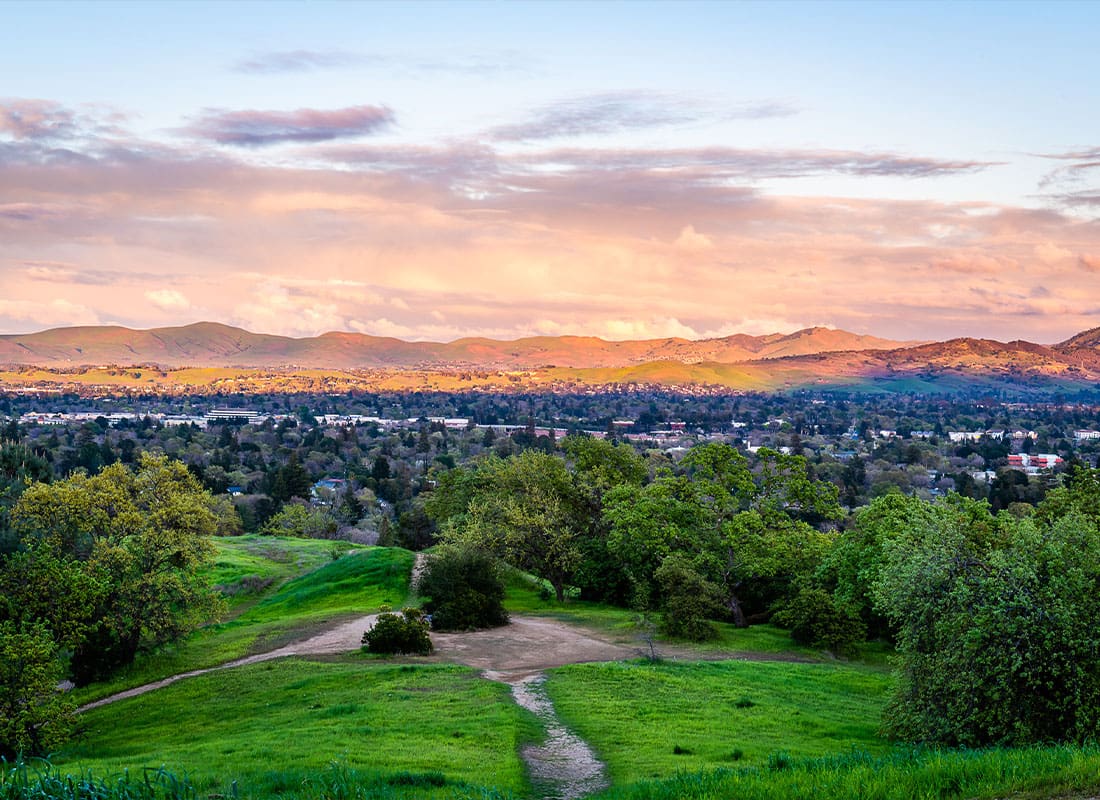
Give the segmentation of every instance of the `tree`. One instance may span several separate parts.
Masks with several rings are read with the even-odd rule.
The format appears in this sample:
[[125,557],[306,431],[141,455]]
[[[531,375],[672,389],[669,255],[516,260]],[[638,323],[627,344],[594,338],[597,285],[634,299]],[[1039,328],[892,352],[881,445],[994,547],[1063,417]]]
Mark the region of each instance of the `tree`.
[[886,713],[886,731],[903,740],[967,746],[1012,745],[1053,741],[1089,742],[1100,735],[1100,637],[1095,624],[1100,615],[1100,535],[1094,522],[1074,509],[1050,522],[1003,513],[994,518],[970,505],[939,503],[934,516],[910,537],[889,543],[887,564],[875,586],[876,600],[898,628],[897,646],[901,659],[900,686]]
[[272,499],[279,503],[284,503],[293,498],[308,500],[311,492],[311,482],[309,474],[299,462],[297,454],[292,452],[287,463],[276,471],[271,492]]
[[419,593],[427,598],[423,606],[431,617],[432,628],[439,630],[471,630],[508,624],[508,615],[503,605],[505,589],[498,559],[482,549],[470,547],[442,547],[430,556],[419,583]]
[[535,450],[527,450],[509,459],[488,458],[478,466],[478,489],[472,492],[466,511],[441,531],[441,538],[448,543],[482,546],[515,566],[532,572],[550,583],[559,602],[563,602],[565,593],[583,556],[580,545],[585,528],[581,506],[571,476],[560,458]]
[[773,604],[793,582],[796,576],[816,568],[831,539],[817,530],[807,520],[835,519],[841,515],[835,485],[810,478],[804,457],[785,455],[763,448],[759,451],[756,475],[749,470],[747,460],[729,445],[707,444],[693,448],[682,462],[689,470],[697,502],[709,519],[702,545],[703,572],[723,589],[726,607],[735,625],[743,628],[749,623],[741,601],[746,591],[751,592],[763,608]]
[[45,627],[41,625],[19,626],[10,621],[0,622],[0,757],[11,759],[17,756],[35,756],[46,755],[67,739],[74,728],[74,703],[57,688],[64,672],[57,654],[58,648]]
[[[136,472],[117,462],[91,478],[80,473],[52,484],[37,484],[27,488],[12,513],[12,523],[27,551],[36,551],[78,570],[99,589],[89,598],[93,602],[87,628],[70,658],[73,677],[78,684],[103,677],[118,666],[131,662],[139,650],[152,648],[187,633],[222,609],[221,601],[198,571],[215,554],[211,538],[216,526],[209,496],[181,463],[143,453]],[[43,613],[40,619],[30,619],[18,612],[26,622],[44,622],[56,631],[61,625],[58,614]]]
[[266,535],[313,538],[333,538],[338,530],[337,520],[327,512],[317,509],[313,509],[299,502],[289,502],[265,523],[260,533]]

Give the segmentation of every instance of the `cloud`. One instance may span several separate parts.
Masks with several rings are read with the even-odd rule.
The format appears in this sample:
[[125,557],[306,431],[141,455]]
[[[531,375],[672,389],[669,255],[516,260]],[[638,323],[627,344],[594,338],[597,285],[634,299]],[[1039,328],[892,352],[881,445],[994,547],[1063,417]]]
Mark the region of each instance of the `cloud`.
[[499,141],[520,142],[591,135],[599,135],[693,123],[706,119],[759,119],[793,115],[798,111],[785,103],[771,102],[746,105],[723,111],[710,109],[680,97],[645,91],[624,91],[589,95],[561,100],[534,110],[525,121],[516,124],[500,126],[490,131],[491,137]]
[[977,172],[1004,163],[973,160],[949,160],[889,153],[830,150],[779,150],[704,147],[688,149],[560,149],[516,156],[514,160],[544,167],[556,165],[571,171],[585,169],[603,172],[628,170],[661,172],[699,170],[701,176],[710,179],[742,179],[791,178],[825,174],[837,174],[920,178]]
[[1041,153],[1035,154],[1040,157],[1048,159],[1065,160],[1075,160],[1079,161],[1088,160],[1100,160],[1100,147],[1089,147],[1062,153]]
[[19,299],[0,299],[0,319],[6,318],[15,320],[32,322],[37,326],[93,325],[101,322],[100,316],[87,306],[61,298],[43,301]]
[[299,72],[355,66],[371,63],[372,59],[362,54],[342,50],[323,51],[299,49],[287,51],[277,51],[260,54],[237,62],[233,68],[237,72],[257,74],[274,74],[292,72]]
[[933,259],[928,266],[932,269],[939,272],[953,272],[968,275],[994,275],[1002,273],[1017,266],[1016,264],[1003,258],[982,253],[952,253],[944,257]]
[[1083,191],[1059,195],[1055,195],[1053,199],[1067,206],[1074,207],[1085,207],[1100,206],[1100,192],[1094,191]]
[[174,312],[185,311],[191,308],[191,303],[183,294],[175,290],[165,289],[146,291],[144,297],[161,311]]
[[697,232],[691,224],[682,229],[674,244],[677,247],[687,251],[691,251],[708,250],[714,247],[713,241],[709,237]]
[[320,142],[365,136],[379,131],[394,123],[394,114],[388,107],[363,105],[332,110],[300,109],[293,111],[273,111],[209,109],[184,131],[191,135],[223,145],[259,147],[294,142]]
[[521,69],[526,60],[520,54],[511,52],[451,58],[432,58],[376,53],[366,53],[344,50],[319,50],[298,49],[261,53],[240,60],[231,67],[234,71],[249,74],[276,74],[362,67],[376,67],[398,72],[488,75]]
[[1072,257],[1072,252],[1065,248],[1057,245],[1051,242],[1045,242],[1036,245],[1034,249],[1036,257],[1046,264],[1054,264]]
[[1091,254],[1081,253],[1078,262],[1080,267],[1086,271],[1095,273],[1100,271],[1100,254]]
[[494,139],[504,141],[523,141],[610,133],[688,123],[698,119],[698,112],[689,104],[681,100],[649,92],[634,91],[598,94],[563,100],[535,110],[525,122],[499,127],[490,132]]
[[76,116],[72,111],[52,101],[35,99],[0,99],[0,133],[5,133],[16,139],[38,140],[65,139],[75,136],[78,131]]
[[56,204],[42,204],[19,202],[12,203],[0,203],[0,221],[8,220],[14,222],[34,222],[39,220],[58,217],[63,213],[61,207]]

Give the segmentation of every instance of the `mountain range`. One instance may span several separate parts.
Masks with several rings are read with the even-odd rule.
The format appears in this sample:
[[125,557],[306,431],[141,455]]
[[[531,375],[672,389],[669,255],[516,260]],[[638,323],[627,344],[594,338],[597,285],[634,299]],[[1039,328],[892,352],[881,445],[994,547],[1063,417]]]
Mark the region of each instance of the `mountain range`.
[[268,369],[379,370],[392,375],[404,372],[522,371],[530,384],[577,384],[594,386],[626,383],[669,386],[706,385],[736,389],[851,388],[884,391],[961,391],[978,389],[1022,393],[1100,389],[1100,328],[1090,329],[1055,345],[962,338],[936,342],[899,342],[822,327],[762,336],[737,335],[695,341],[680,338],[622,341],[577,336],[533,337],[507,341],[471,337],[447,343],[413,342],[341,331],[302,339],[260,334],[220,324],[205,322],[179,327],[137,330],[114,326],[58,328],[37,333],[0,336],[0,362],[22,370],[32,366],[55,370],[90,365],[142,365]]
[[464,368],[487,369],[532,368],[551,366],[582,368],[624,367],[658,361],[731,363],[838,351],[895,349],[910,344],[820,327],[810,328],[786,335],[751,336],[742,334],[702,340],[671,338],[634,341],[609,341],[594,337],[546,336],[504,341],[482,338],[463,338],[449,343],[417,342],[345,332],[329,332],[316,337],[296,338],[255,333],[218,323],[202,322],[190,325],[142,330],[111,326],[57,328],[36,333],[0,336],[0,363],[47,366],[155,364],[161,366],[305,367],[343,369],[386,368],[419,369]]

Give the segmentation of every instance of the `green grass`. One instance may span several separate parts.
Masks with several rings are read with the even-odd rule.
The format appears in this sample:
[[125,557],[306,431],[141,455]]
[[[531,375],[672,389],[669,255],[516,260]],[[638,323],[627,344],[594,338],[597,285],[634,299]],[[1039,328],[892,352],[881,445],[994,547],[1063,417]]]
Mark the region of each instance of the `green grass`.
[[272,650],[343,620],[378,610],[383,605],[399,607],[407,598],[409,577],[414,557],[411,552],[395,548],[369,548],[345,556],[289,581],[232,619],[205,627],[183,641],[142,657],[107,682],[94,684],[77,691],[74,696],[80,704],[175,674],[218,665],[254,653]]
[[882,670],[837,664],[726,661],[701,663],[641,662],[574,665],[550,670],[546,688],[562,719],[591,745],[608,766],[613,782],[621,784],[735,763],[762,764],[779,750],[801,758],[858,749],[881,753],[888,746],[875,735],[891,681]]
[[778,754],[763,766],[680,774],[665,781],[647,781],[630,786],[614,788],[597,796],[601,800],[851,800],[947,800],[958,798],[985,800],[1010,797],[1016,800],[1083,800],[1094,797],[1100,786],[1100,749],[1096,745],[1085,747],[1040,747],[978,751],[945,751],[901,749],[879,756],[857,753],[813,759],[792,759]]
[[320,567],[331,561],[333,552],[346,553],[351,547],[350,543],[298,538],[247,535],[236,537],[219,537],[214,540],[217,552],[214,562],[203,571],[211,584],[219,588],[227,598],[231,611],[238,611],[243,606],[250,605],[264,593],[291,578]]
[[89,711],[82,715],[83,737],[53,759],[58,771],[110,776],[147,767],[164,767],[177,775],[186,775],[202,793],[228,793],[234,780],[244,796],[265,797],[320,777],[333,761],[349,769],[388,776],[436,774],[451,784],[467,783],[521,792],[526,784],[518,754],[520,742],[538,738],[538,727],[531,717],[512,703],[507,686],[480,679],[472,669],[446,665],[331,663],[287,659],[232,669],[184,680],[158,691]]

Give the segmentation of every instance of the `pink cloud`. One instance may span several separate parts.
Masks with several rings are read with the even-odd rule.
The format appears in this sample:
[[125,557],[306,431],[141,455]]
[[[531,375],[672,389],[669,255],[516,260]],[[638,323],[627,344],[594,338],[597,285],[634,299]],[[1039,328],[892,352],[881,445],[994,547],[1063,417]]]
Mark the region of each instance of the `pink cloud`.
[[220,144],[250,147],[258,147],[284,143],[322,142],[345,138],[354,138],[378,132],[394,123],[394,115],[391,109],[381,106],[362,105],[332,110],[300,109],[293,111],[273,111],[209,109],[185,130],[188,134]]

